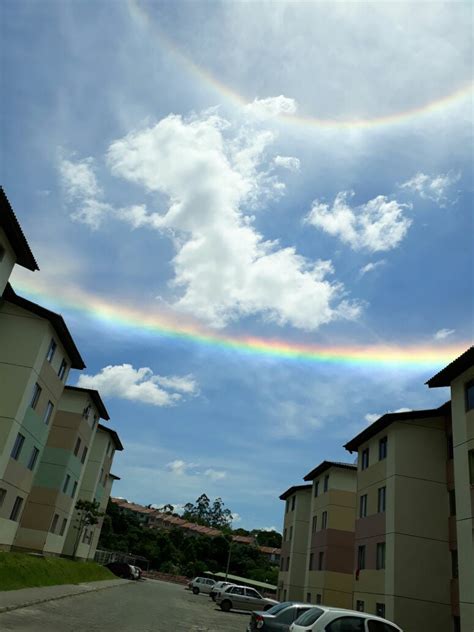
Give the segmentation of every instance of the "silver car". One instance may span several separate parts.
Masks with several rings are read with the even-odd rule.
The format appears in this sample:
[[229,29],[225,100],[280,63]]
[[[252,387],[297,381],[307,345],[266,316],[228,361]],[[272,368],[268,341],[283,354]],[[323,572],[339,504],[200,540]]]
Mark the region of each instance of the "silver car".
[[275,600],[263,597],[255,589],[237,585],[228,587],[216,597],[216,602],[222,610],[227,612],[232,609],[252,611],[257,610],[266,610],[279,603]]

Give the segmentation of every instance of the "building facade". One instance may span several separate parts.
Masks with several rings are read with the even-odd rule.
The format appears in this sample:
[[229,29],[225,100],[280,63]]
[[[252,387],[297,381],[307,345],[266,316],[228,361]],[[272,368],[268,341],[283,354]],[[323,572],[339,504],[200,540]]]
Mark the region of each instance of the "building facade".
[[311,505],[311,498],[312,484],[289,487],[279,498],[285,501],[285,510],[281,551],[277,598],[282,601],[291,600],[300,601],[304,600],[307,559],[307,538]]
[[324,461],[304,477],[304,481],[312,481],[311,504],[307,538],[306,567],[304,590],[305,601],[312,603],[323,603],[328,605],[346,608],[352,608],[352,591],[353,575],[352,554],[354,546],[354,534],[357,478],[357,465]]

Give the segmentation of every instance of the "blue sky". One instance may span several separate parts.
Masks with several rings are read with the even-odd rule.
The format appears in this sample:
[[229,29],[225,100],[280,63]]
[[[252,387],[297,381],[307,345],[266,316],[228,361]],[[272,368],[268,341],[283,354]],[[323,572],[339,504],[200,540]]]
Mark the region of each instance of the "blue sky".
[[149,315],[165,315],[169,322],[227,336],[250,336],[339,349],[349,346],[427,347],[441,350],[466,347],[473,335],[472,96],[471,3],[325,3],[271,2],[123,2],[5,2],[2,7],[3,68],[2,182],[39,261],[40,273],[15,272],[14,285],[35,290],[43,304],[62,310],[88,366],[70,381],[99,388],[127,449],[116,457],[114,494],[139,502],[184,504],[200,495],[221,496],[236,515],[234,526],[280,528],[282,508],[277,496],[325,458],[352,460],[341,446],[380,413],[438,405],[448,398],[447,391],[429,391],[423,384],[445,361],[394,365],[322,363],[243,353],[145,332],[138,324],[125,328],[64,305],[64,295],[76,292],[85,305],[99,299]]

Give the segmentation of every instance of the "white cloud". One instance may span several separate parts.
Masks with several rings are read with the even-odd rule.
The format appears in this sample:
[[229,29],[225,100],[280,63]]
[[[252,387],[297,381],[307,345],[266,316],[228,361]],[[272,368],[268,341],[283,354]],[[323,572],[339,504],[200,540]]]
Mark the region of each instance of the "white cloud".
[[448,192],[451,186],[460,180],[460,174],[451,173],[441,174],[431,177],[419,171],[413,178],[400,185],[400,188],[409,190],[418,194],[424,199],[428,199],[435,202],[441,207],[445,207],[449,202]]
[[179,378],[154,375],[152,369],[144,367],[136,369],[130,364],[107,366],[95,375],[82,374],[77,382],[80,387],[97,389],[104,396],[110,396],[150,404],[156,406],[168,406],[176,404],[183,397],[182,393],[189,394],[195,394],[198,386],[191,376]]
[[235,512],[233,512],[231,516],[232,522],[233,523],[237,523],[242,521],[242,519],[239,513]]
[[272,532],[273,531],[278,533],[279,532],[277,528],[274,526],[270,526],[272,527],[261,527],[260,529],[261,531],[265,531]]
[[63,186],[67,195],[70,199],[77,198],[95,198],[101,194],[101,190],[98,184],[93,168],[94,159],[90,157],[75,162],[62,158],[59,162],[59,170]]
[[256,98],[253,102],[244,106],[244,111],[257,117],[262,119],[275,117],[282,114],[294,114],[297,110],[297,104],[294,99],[279,95],[280,96],[261,99]]
[[435,340],[443,340],[455,333],[455,329],[450,329],[445,328],[438,330],[433,336]]
[[321,428],[323,424],[321,420],[314,416],[308,411],[307,407],[294,401],[284,401],[278,403],[274,411],[274,420],[272,424],[272,432],[274,436],[281,437],[300,438],[307,435],[313,430]]
[[369,201],[365,204],[353,208],[348,203],[348,197],[352,196],[354,192],[339,192],[330,208],[329,205],[316,200],[310,212],[305,219],[305,222],[323,230],[331,235],[339,238],[343,242],[349,245],[355,250],[367,250],[371,252],[386,251],[397,247],[405,236],[413,220],[404,217],[404,208],[413,208],[408,204],[402,204],[381,195]]
[[224,479],[227,475],[225,471],[221,471],[210,468],[204,471],[204,475],[214,481],[220,480]]
[[167,469],[175,474],[179,475],[183,475],[188,473],[199,465],[195,463],[189,463],[179,459],[176,459],[166,464]]
[[277,155],[274,159],[274,164],[281,167],[285,168],[291,171],[298,171],[300,168],[300,161],[297,157],[283,156]]
[[71,213],[71,218],[76,221],[89,225],[92,229],[96,230],[100,228],[105,216],[113,211],[112,206],[107,203],[102,202],[96,199],[86,199],[81,201],[76,210]]
[[386,411],[386,413],[369,413],[364,416],[364,419],[370,424],[374,423],[376,421],[385,414],[409,412],[413,409],[409,408],[403,407],[398,409],[390,411]]
[[107,158],[112,173],[144,187],[147,191],[165,194],[169,199],[169,207],[164,213],[150,212],[141,204],[117,211],[116,216],[134,226],[171,231],[176,247],[176,255],[173,260],[175,275],[172,285],[183,292],[173,305],[179,310],[190,313],[219,328],[238,318],[260,313],[268,320],[309,330],[339,318],[357,318],[361,307],[344,299],[343,285],[327,279],[333,270],[329,261],[310,261],[298,254],[293,247],[280,247],[277,242],[268,242],[252,225],[253,217],[245,213],[244,206],[254,208],[259,198],[267,199],[280,194],[283,184],[269,174],[265,164],[265,150],[273,138],[273,134],[242,128],[233,136],[228,123],[211,112],[185,119],[174,115],[167,116],[155,126],[131,133],[110,145]]
[[364,266],[359,270],[359,276],[361,277],[368,273],[373,271],[382,266],[386,264],[386,260],[383,259],[375,262],[371,262]]

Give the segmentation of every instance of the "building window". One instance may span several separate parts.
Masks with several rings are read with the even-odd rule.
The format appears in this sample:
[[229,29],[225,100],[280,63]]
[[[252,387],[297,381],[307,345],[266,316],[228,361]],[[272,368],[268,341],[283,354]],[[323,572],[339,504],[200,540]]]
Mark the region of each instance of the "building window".
[[366,546],[364,545],[360,545],[362,546],[358,546],[358,570],[362,570],[365,569],[365,560]]
[[369,464],[369,448],[367,448],[362,451],[361,460],[361,469],[364,470],[368,468]]
[[63,380],[65,376],[68,365],[65,359],[63,359],[60,365],[59,371],[58,372],[58,376],[60,380]]
[[85,460],[86,460],[88,449],[86,445],[83,450],[83,451],[81,459],[81,464],[84,464]]
[[360,496],[359,503],[359,518],[362,518],[367,516],[367,494]]
[[89,417],[89,416],[91,409],[91,405],[89,404],[84,408],[82,413],[82,417],[87,420]]
[[93,416],[92,429],[94,429],[98,421],[99,417],[96,415]]
[[81,439],[79,436],[76,441],[76,442],[74,450],[74,456],[77,456],[79,452],[81,444]]
[[451,490],[448,492],[449,496],[449,500],[450,516],[455,516],[456,514],[456,505],[455,490]]
[[468,382],[465,387],[465,395],[466,411],[468,411],[474,409],[474,380]]
[[311,594],[309,591],[306,596],[306,601],[307,603],[311,603]]
[[379,440],[379,460],[381,460],[386,459],[387,455],[387,437],[384,437]]
[[280,562],[280,570],[283,571],[284,563],[284,559],[285,558],[281,557]]
[[53,411],[54,407],[53,403],[49,400],[48,402],[43,419],[44,423],[47,425],[49,424]]
[[18,433],[14,444],[11,453],[11,458],[18,460],[19,457],[25,440],[25,437],[20,433]]
[[27,468],[33,471],[37,461],[37,459],[39,455],[39,451],[40,450],[35,447],[34,447],[29,460]]
[[70,478],[71,478],[69,474],[67,474],[65,479],[62,491],[64,494],[67,493],[67,490],[69,486]]
[[309,560],[308,570],[312,570],[313,568],[313,557],[314,557],[313,553],[310,553]]
[[314,482],[314,497],[318,497],[319,491],[319,480]]
[[365,605],[364,601],[360,600],[357,600],[356,603],[356,611],[364,612]]
[[295,508],[296,499],[296,495],[295,494],[292,498],[291,510],[293,511]]
[[320,605],[322,602],[322,596],[321,594],[317,594],[316,597],[316,604]]
[[14,503],[10,516],[10,520],[14,521],[18,520],[22,505],[24,499],[18,496],[17,496]]
[[469,470],[470,481],[470,485],[474,485],[474,450],[469,450],[468,454]]
[[324,478],[324,492],[327,492],[328,490],[329,479],[329,475],[326,475]]
[[32,397],[30,404],[31,408],[35,409],[38,403],[42,390],[38,383],[35,383],[33,390]]
[[377,543],[376,554],[376,569],[378,570],[385,569],[385,542],[383,543]]
[[328,516],[327,511],[324,511],[322,514],[322,524],[321,529],[326,529],[327,527]]
[[53,359],[57,346],[56,342],[52,338],[51,340],[46,357],[46,360],[51,363]]
[[286,502],[285,513],[288,513],[289,511],[289,499],[287,499]]
[[59,520],[59,516],[58,514],[54,514],[51,525],[50,530],[51,533],[55,533],[57,525]]
[[[102,484],[103,475],[104,473],[104,469],[102,468],[101,467],[99,479],[99,483]],[[292,529],[290,526],[290,537],[289,539],[291,540]]]
[[88,531],[89,530],[85,529],[82,541],[84,543],[88,542],[87,541],[88,535]]
[[384,486],[385,487],[378,488],[378,513],[384,513],[386,509],[386,487]]
[[324,552],[319,552],[318,557],[318,570],[323,570],[324,560]]
[[67,523],[67,518],[64,518],[62,522],[59,534],[61,536],[65,535],[64,534]]
[[286,571],[290,570],[289,569],[290,561],[290,557],[287,557],[286,560]]
[[6,489],[2,488],[0,488],[0,507],[2,507],[4,503],[6,496]]
[[79,482],[75,481],[73,487],[71,494],[71,497],[74,498],[77,489],[78,483]]
[[376,603],[376,616],[385,617],[385,604],[383,603]]
[[284,530],[283,541],[286,541],[287,539],[287,529],[285,528]]
[[313,516],[312,523],[312,532],[315,533],[317,529],[317,515],[315,516]]
[[452,574],[452,578],[457,578],[458,576],[458,554],[457,550],[452,550],[451,553]]
[[[289,541],[291,541],[293,536],[293,526],[290,526],[289,535]],[[103,471],[102,469],[102,471],[101,474]]]
[[447,435],[447,459],[449,460],[453,459],[454,455],[453,444],[453,438],[452,434],[448,434],[450,435]]

